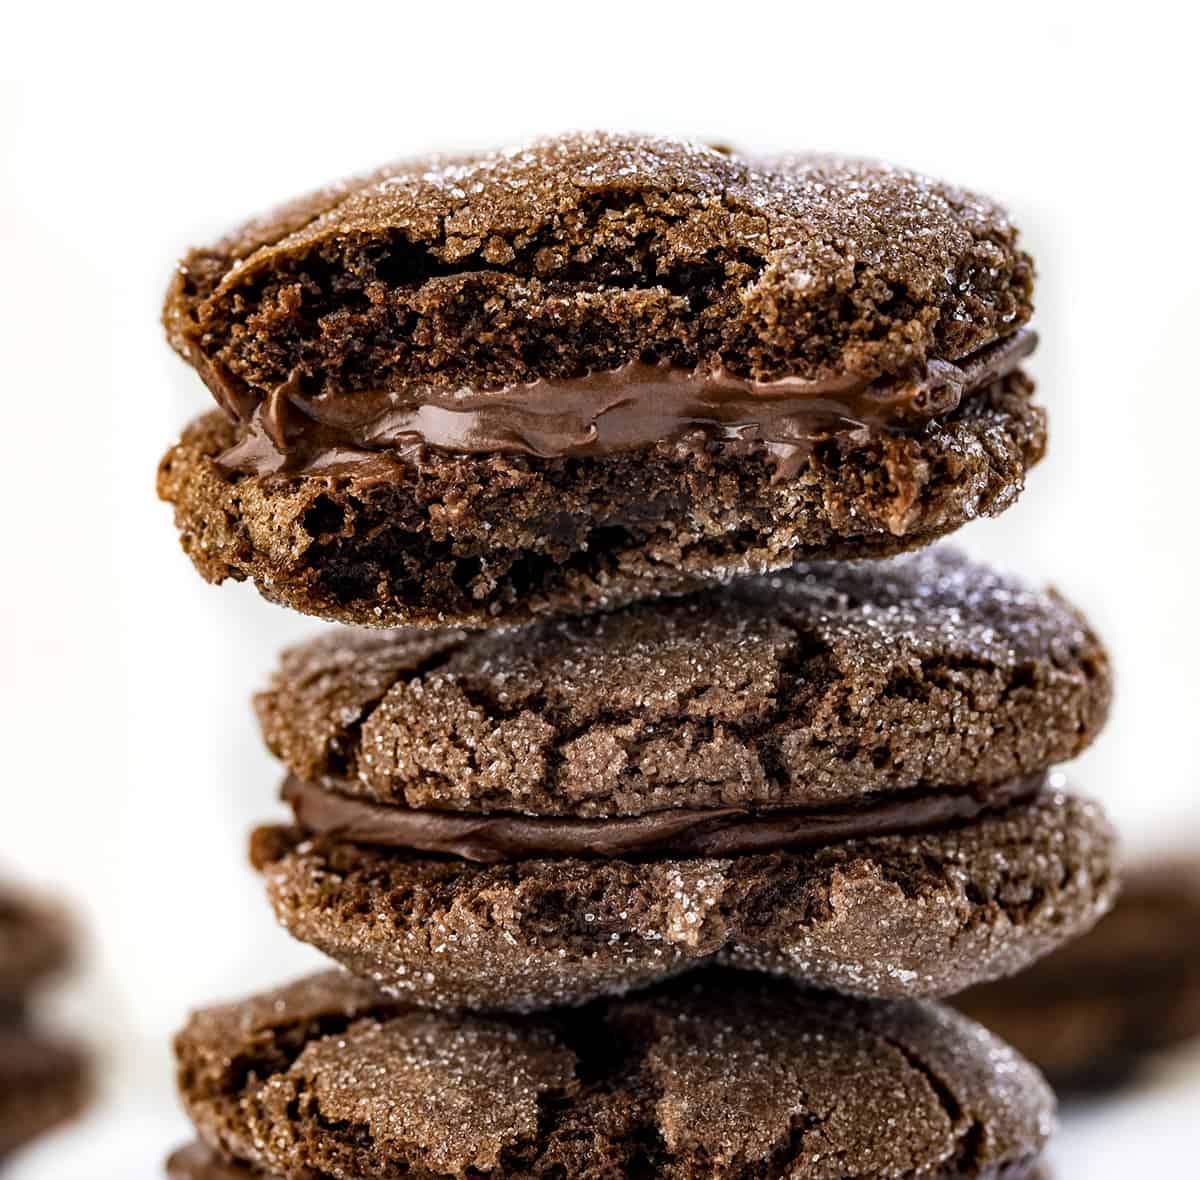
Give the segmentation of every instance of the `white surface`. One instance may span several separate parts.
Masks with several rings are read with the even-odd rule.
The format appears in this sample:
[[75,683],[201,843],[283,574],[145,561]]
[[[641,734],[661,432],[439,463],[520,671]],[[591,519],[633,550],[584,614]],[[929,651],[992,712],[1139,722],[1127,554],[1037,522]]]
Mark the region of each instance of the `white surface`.
[[[153,467],[174,431],[208,402],[198,379],[166,350],[155,317],[174,257],[250,212],[332,177],[414,150],[504,142],[538,131],[601,125],[690,133],[772,150],[809,146],[880,155],[972,184],[1007,199],[1039,263],[1042,346],[1034,364],[1052,414],[1052,450],[1014,511],[962,534],[969,548],[1058,584],[1090,612],[1114,647],[1121,688],[1110,731],[1074,771],[1077,781],[1106,800],[1135,845],[1198,834],[1200,634],[1195,626],[1195,448],[1200,429],[1195,340],[1200,304],[1193,42],[1174,5],[1139,4],[1111,27],[1087,4],[775,6],[601,5],[322,6],[107,4],[65,13],[26,6],[2,41],[16,83],[0,91],[0,329],[4,361],[6,513],[0,607],[0,711],[7,740],[1,856],[15,870],[62,887],[82,910],[93,933],[93,957],[72,1008],[118,1064],[127,1112],[150,1108],[169,1088],[168,1038],[187,1006],[272,983],[317,961],[276,931],[243,857],[248,825],[275,813],[276,769],[259,746],[247,701],[283,642],[315,628],[240,589],[206,587],[178,551],[167,508],[153,499]],[[1179,1099],[1150,1094],[1136,1159],[1148,1171],[1171,1161]],[[22,1180],[134,1174],[92,1166],[89,1140],[77,1155],[29,1157]],[[1092,1180],[1128,1175],[1085,1125],[1066,1140]],[[136,1169],[137,1132],[103,1124],[104,1148]]]

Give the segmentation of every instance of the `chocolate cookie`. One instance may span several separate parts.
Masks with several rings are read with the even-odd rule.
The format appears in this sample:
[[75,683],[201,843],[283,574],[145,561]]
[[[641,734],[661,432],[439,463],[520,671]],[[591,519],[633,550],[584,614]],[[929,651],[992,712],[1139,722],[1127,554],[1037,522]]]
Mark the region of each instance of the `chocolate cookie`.
[[617,613],[499,633],[337,633],[288,653],[272,687],[257,700],[266,740],[292,771],[284,789],[297,825],[257,832],[252,853],[282,924],[361,974],[426,1005],[528,1009],[621,992],[710,960],[796,975],[820,985],[865,995],[944,994],[1018,968],[1093,923],[1113,893],[1111,832],[1095,808],[1044,788],[1048,767],[1081,751],[1102,724],[1110,694],[1107,657],[1080,615],[1054,595],[1036,593],[946,550],[888,563],[800,567],[785,575],[738,581],[692,598],[639,605]]
[[456,631],[335,632],[287,653],[270,688],[255,700],[265,740],[294,776],[353,798],[417,812],[613,818],[725,810],[823,808],[925,792],[997,787],[1039,773],[1082,752],[1106,719],[1111,687],[1107,654],[1081,614],[1052,592],[1038,592],[946,548],[886,563],[803,565],[786,574],[736,581],[690,598],[640,605],[616,613],[485,634]]
[[53,905],[0,884],[0,1021],[21,1008],[26,996],[37,984],[66,966],[71,956],[70,925],[65,915]]
[[851,994],[875,996],[947,995],[986,979],[1012,973],[1089,928],[1109,906],[1116,889],[1113,834],[1094,805],[1046,790],[1034,798],[975,820],[919,834],[849,839],[810,849],[730,856],[529,857],[489,865],[358,842],[296,828],[264,828],[256,832],[251,852],[278,918],[287,930],[379,985],[424,1006],[489,1010],[530,1010],[617,994],[713,961],[794,978]]
[[1026,973],[1012,979],[975,988],[954,1000],[957,1005],[1030,1054],[1063,1091],[1099,1090],[1125,1082],[1153,1054],[1200,1036],[1200,860],[1142,866],[1127,874],[1116,906],[1089,934],[1055,952]]
[[74,1046],[21,1027],[0,1025],[0,1163],[12,1152],[77,1115],[83,1108],[88,1092],[88,1071],[84,1054]]
[[919,545],[1011,503],[1045,444],[1044,418],[1020,365],[1030,351],[1032,266],[1003,210],[979,196],[887,165],[814,156],[757,159],[674,140],[597,134],[544,140],[516,152],[403,162],[298,201],[185,258],[168,295],[164,318],[171,342],[200,372],[225,412],[197,420],[161,465],[159,493],[174,504],[184,547],[207,579],[252,578],[265,595],[313,615],[370,624],[512,621],[549,611],[579,611],[686,588],[716,573],[783,567],[799,557],[878,556]]
[[388,999],[340,973],[329,973],[238,1004],[198,1012],[176,1040],[180,1090],[202,1143],[175,1154],[168,1168],[175,1180],[212,1180],[243,1176],[493,1177],[656,1176],[678,1180],[777,1176],[1023,1178],[1032,1175],[1053,1123],[1053,1098],[1036,1071],[987,1032],[945,1009],[917,1001],[869,1004],[743,976],[699,975],[646,995],[538,1018],[495,1019],[420,1011]]

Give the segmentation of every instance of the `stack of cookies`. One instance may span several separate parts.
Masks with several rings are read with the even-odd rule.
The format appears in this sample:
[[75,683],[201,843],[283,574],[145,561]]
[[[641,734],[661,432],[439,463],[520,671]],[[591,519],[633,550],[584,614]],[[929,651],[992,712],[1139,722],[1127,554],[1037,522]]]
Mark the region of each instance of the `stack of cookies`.
[[166,301],[167,331],[220,403],[186,430],[159,472],[187,552],[208,580],[252,579],[269,599],[348,625],[286,654],[257,706],[265,741],[282,762],[291,821],[255,832],[251,852],[280,923],[341,966],[272,993],[196,1013],[177,1040],[181,1094],[199,1137],[168,1165],[179,1180],[246,1177],[955,1177],[1017,1180],[1037,1172],[1054,1103],[1038,1072],[989,1033],[931,1000],[1016,971],[1088,929],[1113,902],[1114,837],[1095,806],[1067,792],[1052,768],[1083,750],[1105,720],[1111,683],[1105,650],[1075,608],[943,548],[892,559],[1013,502],[1046,437],[1023,362],[1030,352],[1032,266],[1004,212],[986,198],[886,165],[810,156],[757,159],[675,140],[600,134],[549,139],[503,153],[410,160],[301,198],[184,260]]
[[0,1168],[12,1152],[77,1115],[85,1104],[89,1087],[87,1058],[79,1046],[45,1030],[33,1014],[34,1001],[50,979],[63,971],[72,958],[73,938],[69,921],[57,906],[0,883]]

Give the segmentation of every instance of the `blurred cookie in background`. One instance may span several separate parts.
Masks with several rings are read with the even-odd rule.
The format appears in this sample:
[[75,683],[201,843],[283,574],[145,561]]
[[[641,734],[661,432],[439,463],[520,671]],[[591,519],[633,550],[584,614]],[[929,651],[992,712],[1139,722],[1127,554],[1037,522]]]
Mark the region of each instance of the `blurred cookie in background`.
[[71,924],[63,912],[51,904],[28,895],[9,885],[0,882],[0,1021],[6,1022],[11,1017],[20,1013],[30,992],[45,979],[61,971],[69,964],[72,950]]
[[73,957],[75,941],[71,922],[63,909],[9,885],[0,884],[0,1162],[36,1137],[76,1116],[86,1103],[90,1087],[90,1070],[86,1051],[70,1040],[43,1029],[30,1010],[50,979],[68,969]]
[[1150,1056],[1200,1037],[1200,855],[1133,867],[1125,874],[1123,891],[1112,911],[1088,933],[1014,977],[974,987],[953,1000],[956,1006],[1010,1043],[1039,1066],[1059,1091],[1084,1094],[1111,1089],[1128,1082]]
[[77,1044],[23,1025],[0,1026],[0,1165],[13,1152],[44,1133],[77,1116],[86,1104],[89,1090],[89,1073],[86,1055]]

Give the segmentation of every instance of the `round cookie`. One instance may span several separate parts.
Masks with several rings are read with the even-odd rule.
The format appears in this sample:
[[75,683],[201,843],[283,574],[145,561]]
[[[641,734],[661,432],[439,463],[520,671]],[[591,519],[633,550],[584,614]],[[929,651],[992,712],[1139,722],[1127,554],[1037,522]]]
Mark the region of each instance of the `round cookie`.
[[1112,687],[1107,654],[1081,614],[1052,592],[1038,592],[945,548],[886,563],[808,565],[778,576],[739,580],[687,599],[640,605],[615,613],[498,632],[335,632],[286,653],[270,687],[255,699],[264,739],[295,777],[355,798],[417,811],[495,813],[543,817],[627,817],[692,808],[824,808],[931,791],[962,791],[1034,775],[1081,753],[1105,721]]
[[329,972],[261,997],[195,1014],[176,1040],[181,1095],[203,1144],[175,1154],[169,1167],[174,1180],[217,1180],[252,1173],[294,1177],[311,1174],[428,1177],[471,1174],[502,1180],[550,1176],[651,1175],[687,1180],[719,1175],[730,1180],[771,1175],[879,1178],[901,1175],[1022,1180],[1033,1174],[1053,1123],[1053,1098],[1035,1070],[983,1029],[942,1008],[913,1001],[873,1005],[744,976],[700,975],[634,998],[541,1017],[500,1019],[424,1012],[387,999],[344,974]]
[[85,1105],[89,1089],[88,1070],[85,1055],[75,1046],[20,1027],[0,1025],[0,1166],[8,1155],[41,1135],[78,1115]]
[[7,1012],[15,1012],[22,1007],[25,997],[45,978],[65,968],[70,959],[72,939],[69,921],[61,911],[52,905],[0,884],[0,1019]]
[[1020,367],[1036,341],[1024,326],[1031,313],[1032,266],[1003,210],[982,197],[884,164],[811,156],[759,159],[676,140],[599,134],[542,140],[521,151],[400,163],[295,202],[183,260],[163,312],[170,341],[205,379],[225,413],[197,420],[161,464],[159,494],[174,504],[183,546],[209,581],[252,578],[265,595],[311,614],[366,624],[516,621],[547,612],[576,612],[682,590],[714,574],[780,568],[801,557],[878,556],[917,546],[1011,503],[1045,447],[1044,416]]
[[1155,1054],[1200,1037],[1200,860],[1178,860],[1139,866],[1124,874],[1121,894],[1114,908],[1086,935],[1055,952],[1018,977],[974,988],[955,999],[954,1004],[1010,1041],[1037,1062],[1061,1091],[1098,1091],[1123,1084]]

